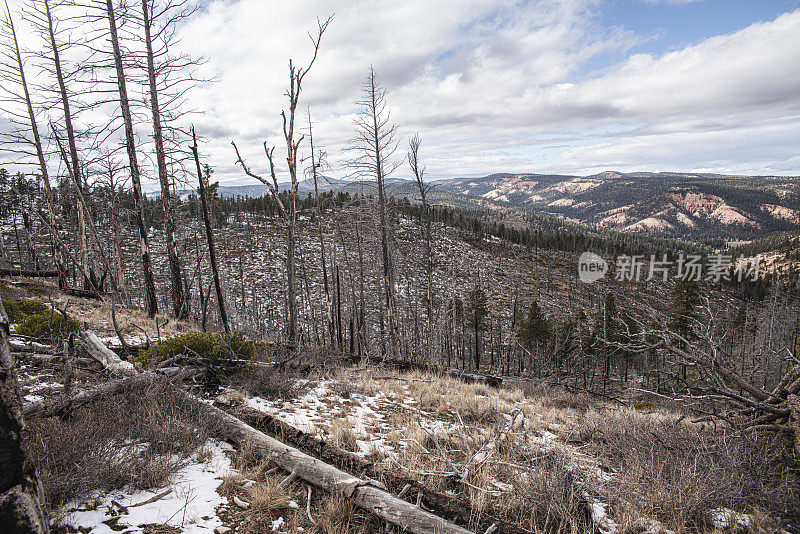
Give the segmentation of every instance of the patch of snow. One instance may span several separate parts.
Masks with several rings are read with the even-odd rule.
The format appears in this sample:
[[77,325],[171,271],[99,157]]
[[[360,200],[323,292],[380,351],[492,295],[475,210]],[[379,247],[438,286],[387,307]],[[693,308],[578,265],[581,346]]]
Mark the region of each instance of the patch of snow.
[[720,529],[739,528],[746,528],[750,526],[752,522],[752,516],[745,514],[739,513],[727,508],[719,508],[710,511],[709,513],[712,521],[716,528]]
[[[132,491],[118,490],[97,495],[98,506],[93,510],[82,509],[76,501],[65,505],[65,517],[61,522],[75,529],[82,529],[91,534],[114,534],[119,528],[131,534],[143,531],[142,525],[153,524],[165,524],[182,529],[183,534],[209,534],[223,524],[217,515],[217,508],[228,502],[217,491],[221,477],[233,472],[230,461],[223,451],[233,449],[229,444],[210,440],[205,446],[211,453],[207,461],[190,463],[176,473],[173,483],[168,486],[152,490],[138,490]],[[171,493],[153,502],[139,506],[132,507],[162,493],[171,488]],[[126,513],[117,516],[118,508],[112,504],[112,500],[128,508]],[[105,523],[115,519],[117,524],[116,530]]]

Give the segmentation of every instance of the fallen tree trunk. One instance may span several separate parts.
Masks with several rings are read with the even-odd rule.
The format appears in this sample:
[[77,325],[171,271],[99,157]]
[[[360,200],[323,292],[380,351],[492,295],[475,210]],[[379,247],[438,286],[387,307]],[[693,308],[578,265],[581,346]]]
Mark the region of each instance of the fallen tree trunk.
[[63,292],[70,295],[82,298],[95,299],[101,299],[100,294],[96,291],[92,289],[85,289],[70,287],[63,289]]
[[81,391],[68,397],[56,397],[26,403],[23,407],[23,414],[25,418],[36,417],[47,417],[62,416],[100,397],[119,393],[136,385],[161,377],[167,377],[173,380],[183,379],[202,374],[200,370],[192,368],[171,367],[143,373],[107,382],[94,388]]
[[93,332],[87,330],[80,333],[81,344],[81,348],[92,358],[99,362],[114,375],[131,375],[137,373],[136,369],[132,363],[124,361],[105,345]]
[[[266,435],[231,415],[182,390],[177,389],[187,402],[195,404],[205,415],[219,424],[220,437],[233,441],[241,447],[247,444],[254,445],[260,449],[281,468],[326,491],[343,495],[352,500],[356,505],[388,522],[414,534],[427,534],[433,532],[444,534],[474,534],[460,527],[371,485],[366,481],[349,474]],[[61,415],[67,409],[71,410],[100,396],[117,393],[134,384],[151,379],[168,370],[162,369],[157,372],[153,371],[106,383],[96,388],[65,398],[27,403],[22,411],[28,417],[36,415]],[[107,367],[117,363],[103,351],[109,352],[121,362],[93,333],[86,331],[83,336],[97,349],[98,343],[104,350],[95,351],[102,355],[98,360]]]
[[9,342],[10,350],[13,352],[21,352],[44,355],[53,355],[54,351],[53,347],[49,345],[45,345],[34,341],[25,341],[18,339],[11,339]]
[[195,403],[210,418],[218,423],[226,438],[241,446],[248,444],[258,448],[280,467],[313,485],[326,491],[343,495],[359,507],[400,528],[404,531],[416,534],[472,534],[469,530],[460,527],[371,485],[366,481],[351,475],[283,443],[259,431],[220,409],[205,403],[188,393],[182,392],[187,400]]
[[497,376],[480,374],[451,368],[445,371],[445,375],[454,378],[460,379],[468,383],[482,383],[495,388],[500,388],[503,382],[503,378]]
[[15,276],[37,278],[35,277],[44,278],[58,277],[58,271],[35,270],[2,268],[0,271],[0,276]]
[[[176,389],[186,402],[196,405],[208,418],[218,423],[218,437],[232,441],[239,446],[254,445],[280,467],[313,485],[326,491],[343,495],[353,501],[357,506],[402,529],[413,534],[427,534],[433,532],[444,534],[474,534],[469,531],[371,485],[366,481],[351,475],[264,434],[225,412],[180,389]],[[101,396],[118,393],[134,385],[154,378],[163,373],[177,373],[186,369],[170,368],[156,372],[152,371],[109,382],[91,390],[84,391],[65,399],[57,399],[27,403],[22,410],[26,417],[62,415],[66,410],[73,410]]]
[[[17,359],[26,359],[48,364],[59,363],[63,360],[61,355],[30,352],[20,352],[12,351],[12,355]],[[97,363],[96,360],[89,358],[75,358],[74,362],[82,365],[93,364]]]
[[407,487],[406,492],[407,496],[421,496],[421,504],[442,517],[465,524],[478,523],[483,531],[496,525],[495,534],[523,534],[529,531],[513,525],[486,512],[479,514],[473,511],[472,506],[466,499],[427,487],[416,479],[389,472],[381,471],[371,462],[357,455],[334,447],[317,437],[296,428],[267,413],[252,409],[248,409],[243,412],[236,411],[236,416],[256,428],[267,432],[341,469],[362,474],[386,483],[390,490],[396,490]]

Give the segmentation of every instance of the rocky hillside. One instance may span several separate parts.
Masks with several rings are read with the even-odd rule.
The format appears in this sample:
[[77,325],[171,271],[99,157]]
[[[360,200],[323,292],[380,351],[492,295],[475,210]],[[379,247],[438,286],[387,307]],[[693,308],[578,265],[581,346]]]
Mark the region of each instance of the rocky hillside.
[[794,230],[800,227],[800,180],[796,177],[735,177],[705,174],[606,172],[590,176],[523,174],[495,174],[480,178],[459,178],[436,182],[436,190],[489,201],[493,204],[522,207],[572,220],[633,232],[653,232],[679,236],[714,237],[729,239],[748,239],[774,231]]

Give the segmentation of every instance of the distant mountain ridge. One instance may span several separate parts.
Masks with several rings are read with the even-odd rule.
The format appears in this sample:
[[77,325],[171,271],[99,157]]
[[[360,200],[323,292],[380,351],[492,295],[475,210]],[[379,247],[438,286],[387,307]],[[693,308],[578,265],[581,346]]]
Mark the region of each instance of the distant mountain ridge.
[[[218,190],[219,194],[222,198],[234,198],[238,197],[257,198],[269,194],[269,187],[265,184],[252,184],[233,186],[220,185]],[[318,187],[321,192],[339,188],[349,183],[348,181],[329,177],[318,177]],[[298,191],[302,194],[313,193],[314,189],[313,179],[309,178],[300,181]],[[183,189],[175,191],[175,195],[185,200],[191,195],[196,193],[196,189]],[[147,194],[148,198],[160,198],[160,191],[155,191]],[[289,183],[279,183],[280,190],[285,190],[289,187]]]
[[709,236],[737,238],[752,238],[770,231],[792,231],[800,228],[800,178],[771,176],[731,176],[707,173],[648,172],[626,173],[608,171],[590,176],[498,173],[479,178],[460,178],[436,181],[433,185],[439,190],[467,196],[501,206],[515,206],[572,220],[632,232],[644,232],[689,237]]
[[[651,172],[624,173],[615,171],[605,171],[589,176],[531,173],[496,173],[481,177],[466,177],[437,180],[429,183],[431,190],[429,197],[432,202],[480,209],[512,207],[555,216],[568,220],[625,231],[691,238],[753,239],[773,231],[800,231],[800,177],[722,175],[711,173]],[[319,180],[319,191],[344,191],[353,194],[376,194],[376,185],[371,180],[347,180],[324,177]],[[220,185],[219,192],[222,197],[260,197],[270,193],[265,183],[236,186]],[[391,177],[386,184],[387,195],[414,200],[419,196],[415,181]],[[314,190],[312,179],[300,182],[299,193],[304,196]],[[184,199],[196,191],[184,190],[176,193]],[[284,191],[289,184],[282,183],[280,187]]]

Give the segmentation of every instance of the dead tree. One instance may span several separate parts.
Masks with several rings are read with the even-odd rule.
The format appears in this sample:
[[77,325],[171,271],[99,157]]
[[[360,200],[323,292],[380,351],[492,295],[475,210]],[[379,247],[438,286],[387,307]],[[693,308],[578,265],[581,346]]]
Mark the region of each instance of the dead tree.
[[367,77],[362,86],[362,97],[356,102],[362,109],[355,121],[356,136],[352,141],[348,150],[355,155],[347,162],[355,176],[375,179],[377,184],[379,219],[379,227],[381,238],[381,257],[383,269],[383,284],[389,331],[391,355],[394,359],[400,356],[399,340],[395,301],[395,286],[390,229],[385,188],[385,181],[400,164],[392,161],[392,157],[399,145],[395,139],[396,125],[391,123],[385,89],[379,84],[375,70],[371,65]]
[[18,389],[14,358],[11,354],[8,339],[10,334],[9,322],[5,311],[0,301],[0,526],[4,532],[19,534],[41,534],[49,532],[49,524],[46,516],[43,493],[34,468],[21,443],[24,425],[22,415],[22,406],[20,393]]
[[[142,0],[142,21],[146,54],[146,64],[154,137],[155,151],[159,180],[161,188],[161,201],[164,214],[164,231],[172,288],[172,297],[173,311],[176,317],[185,318],[188,314],[188,300],[183,290],[183,281],[180,264],[175,243],[175,230],[174,211],[170,186],[170,178],[167,171],[167,158],[164,143],[162,109],[159,100],[159,87],[156,75],[167,76],[172,70],[170,65],[161,64],[157,70],[152,31],[154,24],[154,0]],[[180,20],[186,17],[192,11],[180,9],[186,2],[182,2],[177,5],[167,5],[160,10],[160,17],[170,17],[161,29],[156,28],[157,36],[167,41],[171,28]],[[166,55],[167,42],[165,42],[159,55],[162,57]],[[167,15],[175,9],[179,10],[172,16]]]
[[114,265],[116,276],[112,277],[114,288],[119,294],[120,299],[124,302],[128,302],[125,284],[125,278],[123,266],[124,258],[121,244],[122,240],[122,231],[120,217],[122,209],[119,201],[121,193],[127,180],[123,179],[117,179],[117,175],[121,168],[121,164],[113,159],[109,153],[101,161],[101,183],[108,187],[110,198],[110,214],[112,230]]
[[315,62],[318,55],[323,34],[332,20],[332,16],[323,22],[319,21],[316,35],[310,35],[313,46],[313,55],[306,68],[295,67],[289,59],[289,88],[286,93],[289,101],[288,115],[286,110],[281,112],[284,138],[287,149],[287,164],[291,182],[286,201],[281,198],[276,175],[276,168],[273,155],[276,147],[268,148],[265,140],[264,147],[270,168],[271,181],[252,172],[246,165],[233,141],[232,142],[237,156],[237,160],[246,174],[267,185],[282,217],[287,223],[287,253],[286,257],[288,320],[288,339],[295,348],[299,347],[299,324],[298,313],[295,251],[296,233],[296,204],[299,185],[298,166],[298,158],[299,148],[304,136],[295,139],[295,125],[297,108],[301,93],[303,81]]
[[[44,0],[41,6],[30,13],[29,17],[37,29],[45,35],[48,43],[48,51],[43,54],[48,65],[48,69],[57,81],[58,91],[58,99],[62,107],[68,147],[69,157],[63,157],[64,163],[79,193],[82,193],[83,181],[75,131],[69,93],[67,89],[67,76],[64,71],[61,59],[62,44],[57,37],[58,33],[50,6],[50,0]],[[90,260],[86,232],[85,207],[83,203],[83,195],[79,194],[76,198],[76,209],[78,220],[78,227],[81,269],[84,274],[84,289],[90,289],[96,287],[97,277],[94,267],[94,262]]]
[[[8,55],[9,60],[0,75],[4,80],[3,86],[8,94],[6,98],[24,104],[25,113],[17,114],[10,114],[10,120],[18,124],[21,131],[10,134],[15,137],[14,142],[19,141],[32,146],[38,162],[40,175],[42,182],[49,223],[49,236],[53,257],[58,273],[58,280],[59,288],[63,289],[66,284],[66,270],[58,232],[53,202],[53,196],[46,159],[37,123],[36,116],[26,78],[22,55],[17,37],[11,12],[6,5],[6,18],[3,22],[3,26],[10,39]],[[19,91],[11,89],[15,84]]]
[[[649,309],[649,321],[634,319],[638,332],[627,331],[627,343],[605,339],[603,343],[612,348],[637,353],[661,352],[673,358],[676,371],[685,366],[692,367],[697,375],[696,379],[683,379],[680,372],[671,373],[673,378],[682,386],[673,396],[683,404],[701,414],[699,420],[720,420],[742,432],[773,431],[793,436],[796,453],[800,454],[800,435],[798,425],[800,418],[800,360],[787,346],[782,349],[789,366],[788,371],[773,385],[761,384],[737,371],[730,361],[730,355],[725,349],[724,339],[717,336],[717,322],[709,301],[705,298],[703,317],[692,320],[690,336],[682,335],[666,328],[659,327],[658,312]],[[665,374],[669,370],[658,370]]]
[[[226,310],[224,297],[220,280],[216,256],[216,252],[211,224],[211,214],[209,204],[207,197],[207,175],[205,176],[201,169],[198,149],[194,127],[192,127],[192,137],[193,143],[190,148],[194,156],[199,183],[198,192],[201,200],[202,210],[213,277],[221,321],[226,333],[230,333],[230,329]],[[203,303],[203,326],[205,330],[205,306]],[[202,277],[200,277],[200,283],[202,286]]]
[[149,316],[154,317],[158,310],[147,232],[144,213],[140,171],[137,158],[132,116],[127,91],[125,74],[117,31],[116,19],[112,0],[106,0],[106,11],[109,27],[109,34],[113,52],[120,106],[125,128],[125,140],[134,195],[134,204],[136,212],[143,272],[146,307]]
[[408,161],[412,172],[416,180],[422,206],[422,216],[425,234],[425,257],[427,325],[427,352],[430,359],[433,355],[433,275],[434,265],[432,235],[432,224],[429,204],[427,198],[427,193],[430,187],[423,182],[425,167],[419,160],[419,149],[422,141],[417,133],[409,141]]
[[308,109],[309,137],[309,141],[311,153],[311,160],[310,171],[313,178],[317,216],[318,233],[320,244],[320,257],[323,282],[324,300],[327,330],[329,338],[333,341],[334,337],[334,326],[327,268],[325,242],[323,228],[323,216],[318,184],[318,171],[323,166],[324,152],[315,152],[310,108]]

